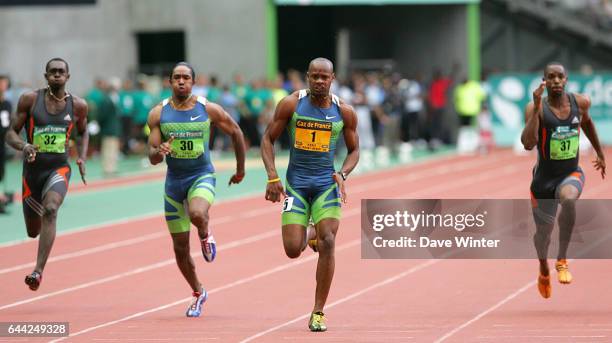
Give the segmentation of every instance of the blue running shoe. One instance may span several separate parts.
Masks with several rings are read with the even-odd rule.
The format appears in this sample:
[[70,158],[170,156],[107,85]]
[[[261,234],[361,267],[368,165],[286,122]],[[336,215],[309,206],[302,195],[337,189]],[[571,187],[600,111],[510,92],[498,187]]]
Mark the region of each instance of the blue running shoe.
[[204,259],[208,262],[213,262],[216,256],[216,243],[212,234],[210,231],[208,235],[205,239],[201,239],[201,247]]
[[207,300],[207,293],[206,291],[203,287],[200,292],[193,292],[193,299],[186,312],[186,316],[189,317],[197,317],[201,316],[203,303]]

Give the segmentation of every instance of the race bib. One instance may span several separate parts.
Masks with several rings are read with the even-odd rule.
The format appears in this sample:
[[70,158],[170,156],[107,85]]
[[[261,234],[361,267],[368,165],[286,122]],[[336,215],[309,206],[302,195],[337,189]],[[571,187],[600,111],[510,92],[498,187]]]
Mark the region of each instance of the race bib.
[[204,153],[204,139],[202,131],[183,131],[179,132],[172,132],[168,135],[175,137],[171,145],[172,150],[171,157],[179,159],[197,159]]
[[284,199],[282,212],[287,212],[291,211],[292,207],[293,207],[294,197],[287,197]]
[[38,146],[38,152],[45,153],[64,153],[66,146],[66,127],[50,126],[38,127],[38,126],[34,128],[33,137],[33,144]]
[[332,128],[332,123],[328,122],[298,119],[296,122],[295,139],[294,147],[298,149],[311,151],[324,152],[329,152]]
[[566,126],[557,127],[556,131],[552,133],[550,141],[550,160],[564,160],[576,158],[579,146],[579,134],[577,129],[571,129]]

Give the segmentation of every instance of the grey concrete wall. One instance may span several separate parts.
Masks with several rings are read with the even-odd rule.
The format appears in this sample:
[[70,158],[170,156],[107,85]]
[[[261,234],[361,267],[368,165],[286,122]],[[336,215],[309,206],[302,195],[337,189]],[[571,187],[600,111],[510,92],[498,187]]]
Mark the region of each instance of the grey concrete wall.
[[137,48],[134,33],[139,32],[170,30],[184,30],[186,37],[186,48],[187,58],[199,72],[216,73],[223,79],[229,80],[233,72],[242,72],[248,77],[265,75],[266,65],[265,0],[227,0],[223,1],[207,0],[98,0],[95,6],[70,6],[4,7],[0,13],[0,73],[8,73],[15,82],[33,82],[35,87],[43,85],[44,63],[52,57],[61,56],[69,62],[72,76],[67,88],[78,94],[82,94],[91,86],[96,76],[115,76],[124,77],[137,68]]
[[343,9],[336,15],[338,28],[346,28],[350,30],[351,59],[384,58],[394,59],[400,72],[409,75],[421,73],[426,77],[430,76],[432,69],[439,66],[444,72],[448,72],[452,64],[457,63],[463,73],[467,73],[466,28],[465,6],[415,6],[392,6],[349,8]]

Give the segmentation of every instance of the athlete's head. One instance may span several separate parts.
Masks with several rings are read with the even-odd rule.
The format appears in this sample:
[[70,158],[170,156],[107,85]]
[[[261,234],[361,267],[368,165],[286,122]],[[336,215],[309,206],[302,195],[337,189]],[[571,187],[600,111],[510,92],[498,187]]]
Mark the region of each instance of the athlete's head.
[[195,72],[192,66],[186,62],[178,62],[172,69],[170,77],[170,80],[173,92],[174,95],[180,98],[190,96],[195,77]]
[[543,79],[546,83],[547,93],[548,91],[549,96],[559,96],[563,94],[565,90],[565,86],[567,82],[567,75],[566,71],[564,67],[561,63],[557,62],[548,63],[544,70],[544,75]]
[[45,68],[45,72],[44,76],[47,81],[49,86],[53,88],[59,88],[65,85],[65,84],[70,77],[68,64],[63,58],[56,57],[48,61]]
[[330,60],[320,57],[312,60],[309,65],[307,76],[309,86],[311,94],[315,95],[324,96],[329,94],[332,82],[336,78],[333,69],[333,64]]

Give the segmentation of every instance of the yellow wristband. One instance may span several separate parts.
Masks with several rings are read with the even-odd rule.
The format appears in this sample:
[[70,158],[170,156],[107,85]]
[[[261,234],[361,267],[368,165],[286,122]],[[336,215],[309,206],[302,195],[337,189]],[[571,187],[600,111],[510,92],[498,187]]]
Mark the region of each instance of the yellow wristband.
[[272,183],[277,182],[281,180],[279,176],[278,178],[272,179],[267,180],[267,183]]

